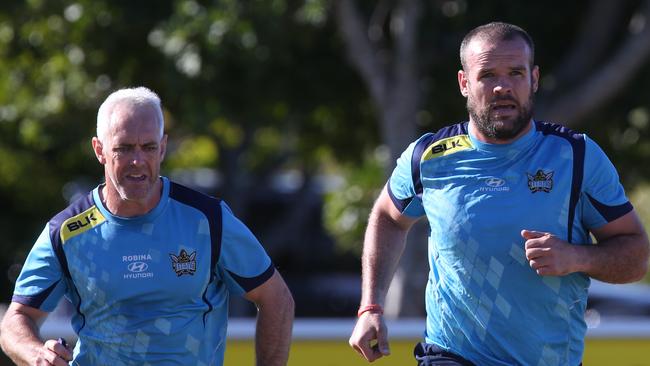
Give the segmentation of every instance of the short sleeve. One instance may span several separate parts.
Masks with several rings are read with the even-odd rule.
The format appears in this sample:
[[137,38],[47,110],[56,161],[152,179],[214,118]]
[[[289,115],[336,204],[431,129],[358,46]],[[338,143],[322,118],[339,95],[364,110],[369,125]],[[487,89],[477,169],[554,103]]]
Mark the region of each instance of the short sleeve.
[[631,211],[633,207],[626,196],[617,172],[614,166],[599,146],[591,139],[585,136],[585,156],[583,193],[581,198],[583,202],[583,222],[590,229],[597,228],[617,219]]
[[254,289],[268,280],[273,274],[275,270],[269,257],[259,242],[249,229],[235,216],[227,205],[222,200],[221,204],[222,212],[222,240],[220,257],[217,264],[224,278],[226,285],[230,291],[241,295]]
[[48,312],[53,311],[61,298],[65,294],[66,286],[60,264],[54,252],[49,235],[49,224],[44,229],[31,250],[24,264],[16,283],[13,296],[12,301]]
[[[419,158],[415,163],[413,159],[415,149],[422,138],[410,144],[397,160],[396,166],[393,171],[389,179],[387,186],[388,193],[396,208],[403,214],[414,217],[418,217],[424,215],[424,211],[421,199],[421,194],[417,193],[414,180],[419,180]],[[417,171],[413,170],[414,162],[416,165]]]

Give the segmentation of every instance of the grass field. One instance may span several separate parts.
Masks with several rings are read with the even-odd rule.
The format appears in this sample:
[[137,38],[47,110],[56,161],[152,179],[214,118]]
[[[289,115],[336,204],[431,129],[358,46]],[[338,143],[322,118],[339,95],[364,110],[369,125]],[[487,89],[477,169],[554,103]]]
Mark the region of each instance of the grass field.
[[[584,359],[584,366],[650,366],[650,339],[588,339]],[[345,340],[335,341],[295,341],[292,345],[289,366],[367,366],[370,365],[359,357],[348,345]],[[252,341],[228,341],[225,357],[225,366],[239,366],[254,365],[254,347]],[[398,340],[391,343],[391,356],[383,358],[371,364],[374,366],[394,366],[415,365],[412,355],[412,348],[417,341]]]

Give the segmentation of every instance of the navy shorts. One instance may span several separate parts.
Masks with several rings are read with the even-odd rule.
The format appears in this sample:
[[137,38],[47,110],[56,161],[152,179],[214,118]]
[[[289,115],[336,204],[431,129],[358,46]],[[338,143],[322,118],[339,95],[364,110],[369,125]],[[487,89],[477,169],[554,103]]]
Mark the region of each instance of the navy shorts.
[[[430,344],[422,342],[417,344],[414,349],[414,355],[418,363],[417,366],[476,366],[476,365],[460,356],[456,354],[449,352],[434,344]],[[581,364],[578,366],[582,366],[582,362]]]
[[422,342],[417,344],[414,349],[414,355],[418,363],[418,366],[476,366],[471,362],[456,354],[447,351],[436,345]]

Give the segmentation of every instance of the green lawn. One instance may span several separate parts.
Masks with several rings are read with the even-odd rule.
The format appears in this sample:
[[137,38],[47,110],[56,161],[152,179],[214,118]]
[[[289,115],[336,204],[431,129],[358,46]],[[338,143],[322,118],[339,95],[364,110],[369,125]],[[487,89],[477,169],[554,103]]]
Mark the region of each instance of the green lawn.
[[[584,366],[650,366],[650,339],[588,339],[584,360]],[[345,340],[335,341],[295,341],[292,345],[289,366],[358,366],[370,365],[359,357],[348,345]],[[412,349],[417,340],[409,341],[400,340],[391,342],[391,356],[383,358],[371,364],[375,366],[394,366],[415,365],[412,356]],[[254,365],[253,346],[252,341],[229,341],[227,347],[225,358],[225,366],[239,366]]]

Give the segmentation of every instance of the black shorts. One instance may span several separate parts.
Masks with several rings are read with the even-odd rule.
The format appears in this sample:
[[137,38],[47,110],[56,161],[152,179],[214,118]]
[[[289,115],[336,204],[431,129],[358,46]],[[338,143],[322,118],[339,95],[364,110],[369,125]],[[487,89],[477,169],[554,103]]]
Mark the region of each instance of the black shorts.
[[[414,349],[414,355],[418,363],[417,366],[476,366],[476,365],[460,356],[451,352],[446,351],[437,345],[422,342],[417,344]],[[582,362],[581,364],[578,366],[582,366]]]
[[447,351],[436,345],[422,342],[417,344],[414,349],[414,355],[418,363],[418,366],[476,366],[471,362],[456,354]]

